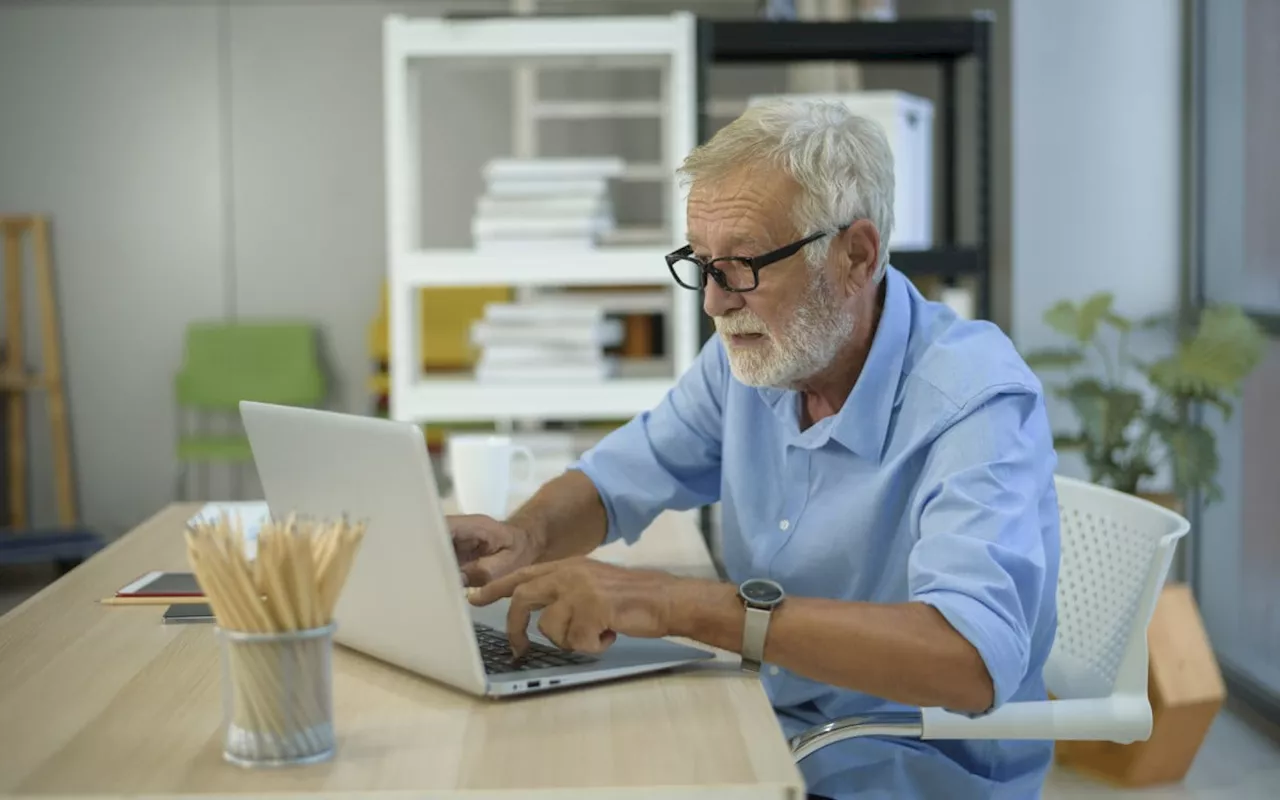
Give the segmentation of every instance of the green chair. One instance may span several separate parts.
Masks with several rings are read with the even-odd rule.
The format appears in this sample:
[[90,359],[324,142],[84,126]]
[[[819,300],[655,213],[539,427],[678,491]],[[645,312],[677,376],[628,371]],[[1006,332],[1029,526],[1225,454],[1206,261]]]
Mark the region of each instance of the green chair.
[[[252,321],[248,322],[200,322],[187,326],[182,367],[175,378],[175,392],[178,409],[177,457],[179,464],[178,497],[185,497],[189,471],[196,466],[204,466],[205,494],[209,494],[209,471],[214,464],[230,465],[237,486],[234,493],[239,495],[239,468],[252,461],[251,449],[239,421],[238,404],[242,399],[298,406],[320,407],[326,399],[326,383],[318,352],[317,333],[313,325],[298,322]],[[197,425],[191,430],[192,417]]]

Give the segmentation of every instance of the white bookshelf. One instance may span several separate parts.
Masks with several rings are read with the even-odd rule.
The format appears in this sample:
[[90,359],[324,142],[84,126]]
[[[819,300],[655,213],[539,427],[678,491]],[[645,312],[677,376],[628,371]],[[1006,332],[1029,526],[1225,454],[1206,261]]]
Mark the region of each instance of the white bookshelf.
[[[656,405],[698,354],[699,293],[674,289],[662,256],[683,244],[685,196],[678,182],[671,179],[682,158],[696,145],[695,18],[685,11],[665,16],[536,17],[456,20],[391,16],[384,21],[384,93],[390,336],[390,414],[394,419],[419,422],[590,420],[626,418]],[[495,59],[510,59],[518,88],[519,120],[537,119],[535,64],[594,66],[646,64],[660,71],[662,90],[658,106],[620,103],[634,112],[656,110],[662,122],[661,159],[627,164],[623,180],[665,181],[663,226],[634,235],[619,231],[616,244],[589,250],[540,250],[513,254],[463,249],[423,249],[420,234],[420,163],[432,154],[420,153],[422,111],[413,100],[419,96],[413,67],[434,60],[478,59],[491,65]],[[669,360],[629,366],[609,381],[522,384],[428,377],[421,374],[416,295],[421,287],[508,285],[530,292],[577,286],[653,286],[639,301],[653,309],[658,293],[665,295]],[[513,156],[536,156],[536,136],[523,121],[513,133]],[[551,114],[585,116],[601,109],[585,103],[551,103]],[[626,306],[626,293],[618,293],[618,306]]]

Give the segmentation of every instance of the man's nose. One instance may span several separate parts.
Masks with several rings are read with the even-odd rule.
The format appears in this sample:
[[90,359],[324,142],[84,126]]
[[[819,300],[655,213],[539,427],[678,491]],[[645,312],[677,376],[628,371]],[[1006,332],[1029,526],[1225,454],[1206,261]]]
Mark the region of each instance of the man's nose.
[[730,292],[722,288],[713,279],[709,279],[704,289],[704,311],[711,317],[721,316],[730,311],[742,307],[745,303],[740,293]]

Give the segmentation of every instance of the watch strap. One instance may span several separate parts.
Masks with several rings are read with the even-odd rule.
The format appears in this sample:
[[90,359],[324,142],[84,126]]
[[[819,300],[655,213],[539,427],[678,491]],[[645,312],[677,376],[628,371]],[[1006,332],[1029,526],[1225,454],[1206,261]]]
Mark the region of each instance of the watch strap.
[[743,669],[753,672],[759,672],[763,661],[766,637],[772,610],[748,605],[745,609],[745,614],[741,657]]

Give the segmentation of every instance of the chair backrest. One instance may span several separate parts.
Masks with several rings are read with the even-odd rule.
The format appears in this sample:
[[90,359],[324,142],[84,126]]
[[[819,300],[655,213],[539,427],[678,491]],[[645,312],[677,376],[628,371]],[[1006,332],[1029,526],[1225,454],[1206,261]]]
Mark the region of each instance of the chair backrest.
[[211,322],[193,323],[187,328],[182,368],[175,379],[176,400],[182,407],[234,411],[242,399],[289,405],[314,406],[321,404],[325,395],[325,380],[320,364],[315,327],[307,323],[262,321],[237,323]]
[[1059,475],[1055,480],[1060,510],[1061,558],[1057,597],[1058,623],[1056,639],[1043,674],[1049,691],[1060,700],[1109,696],[1118,691],[1145,693],[1147,680],[1147,629],[1179,539],[1189,531],[1189,522],[1177,513],[1139,497]]

